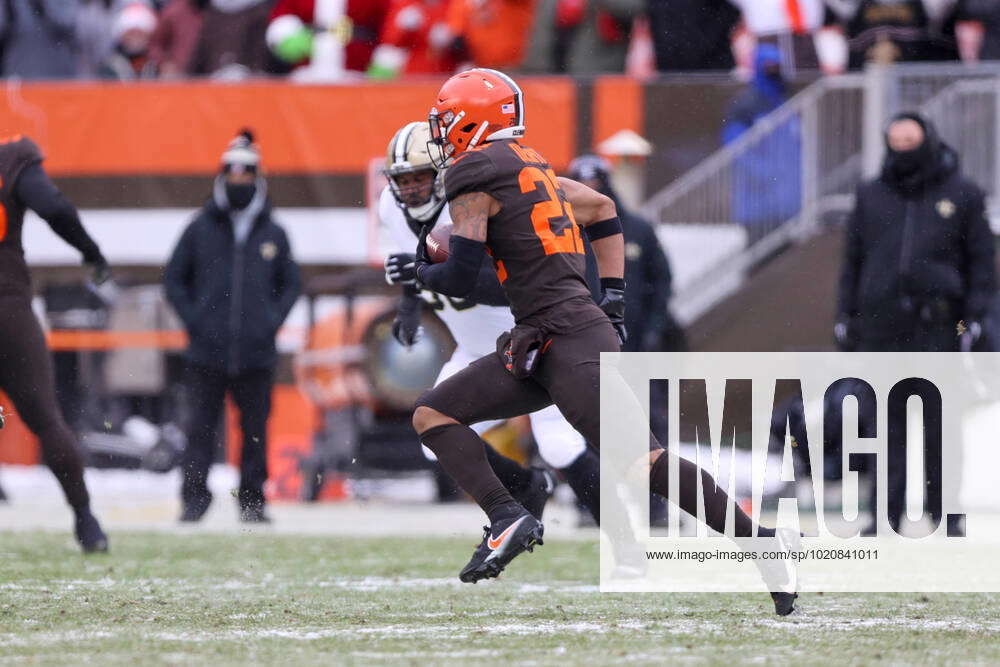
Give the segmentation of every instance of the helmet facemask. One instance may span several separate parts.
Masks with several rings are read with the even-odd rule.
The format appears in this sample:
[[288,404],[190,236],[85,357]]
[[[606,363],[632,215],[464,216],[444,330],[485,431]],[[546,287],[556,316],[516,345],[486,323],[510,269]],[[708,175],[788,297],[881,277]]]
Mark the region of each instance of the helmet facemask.
[[434,166],[441,170],[445,169],[450,162],[455,151],[455,146],[448,139],[448,135],[452,127],[460,120],[464,113],[459,113],[457,121],[455,113],[450,110],[440,113],[433,107],[428,117],[430,133],[430,138],[427,145],[427,150]]
[[413,219],[423,222],[433,218],[444,204],[444,189],[443,172],[426,165],[421,167],[387,170],[386,174],[390,188],[398,205],[405,210]]
[[460,111],[456,114],[449,109],[440,114],[436,108],[432,108],[428,119],[431,135],[428,145],[428,150],[432,160],[439,169],[445,169],[458,154],[476,147],[480,143],[491,124],[487,120],[478,124],[467,121],[465,111]]
[[412,219],[423,222],[433,219],[443,206],[445,201],[443,173],[436,164],[430,149],[432,144],[428,125],[422,122],[412,122],[400,129],[389,143],[384,173],[396,202]]

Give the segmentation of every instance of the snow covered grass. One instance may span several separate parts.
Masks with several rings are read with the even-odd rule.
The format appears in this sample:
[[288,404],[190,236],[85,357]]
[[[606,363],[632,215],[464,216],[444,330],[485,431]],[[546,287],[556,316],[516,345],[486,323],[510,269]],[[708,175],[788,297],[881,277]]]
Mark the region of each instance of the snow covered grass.
[[800,615],[781,620],[770,615],[770,600],[758,595],[613,595],[597,593],[597,545],[593,541],[555,540],[514,562],[500,580],[472,586],[458,583],[457,572],[470,554],[475,539],[283,535],[268,533],[225,534],[117,532],[111,555],[83,558],[65,534],[20,530],[0,533],[0,663],[97,664],[363,664],[472,663],[596,664],[684,662],[935,663],[950,661],[993,663],[1000,661],[1000,595],[804,595]]

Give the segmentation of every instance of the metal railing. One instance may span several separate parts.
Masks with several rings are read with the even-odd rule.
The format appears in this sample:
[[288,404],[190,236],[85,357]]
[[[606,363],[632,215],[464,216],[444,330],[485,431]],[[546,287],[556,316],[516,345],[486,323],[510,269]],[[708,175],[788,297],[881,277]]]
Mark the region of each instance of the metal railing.
[[955,100],[962,97],[961,86],[974,86],[977,82],[987,86],[989,82],[1000,76],[1000,63],[985,62],[974,65],[954,63],[911,63],[870,67],[865,76],[866,130],[862,161],[864,175],[870,177],[878,173],[884,153],[883,134],[887,120],[896,113],[915,110],[935,114],[934,121],[949,124],[949,117],[941,105],[946,98]]
[[716,254],[710,264],[699,267],[694,277],[679,285],[673,306],[680,321],[689,322],[738,286],[745,271],[788,241],[787,237],[801,227],[813,223],[828,207],[828,197],[838,201],[851,190],[860,176],[860,158],[863,133],[862,100],[864,76],[850,75],[817,81],[770,114],[754,123],[751,128],[645,203],[643,210],[650,219],[667,224],[724,226],[743,231],[745,240],[735,242],[728,253]]
[[1000,152],[997,148],[1000,105],[996,102],[1000,88],[1000,78],[960,80],[942,90],[920,107],[921,113],[934,123],[941,138],[958,152],[963,173],[994,197],[1000,192]]
[[873,66],[864,73],[821,79],[754,124],[749,130],[649,199],[642,209],[646,215],[657,223],[744,231],[744,241],[732,243],[729,252],[714,251],[685,282],[677,285],[673,305],[680,321],[688,324],[739,287],[749,270],[790,242],[810,235],[827,214],[847,211],[853,203],[853,191],[860,179],[877,174],[884,153],[883,134],[886,121],[895,113],[917,108],[935,123],[943,139],[959,151],[963,172],[996,198],[1000,193],[1000,100],[1000,65],[903,64],[890,67]]
[[[803,207],[820,193],[838,189],[832,182],[851,180],[844,172],[860,150],[861,134],[860,98],[863,84],[863,76],[852,75],[821,80],[808,87],[772,113],[761,119],[736,140],[722,148],[647,201],[643,207],[646,214],[659,222],[682,223],[734,223],[734,210],[741,205],[733,200],[732,189],[739,176],[737,172],[749,165],[743,159],[753,157],[758,164],[776,166],[775,161],[793,159],[801,168],[801,174],[796,175],[795,190],[800,194],[797,209]],[[769,206],[764,200],[770,193],[750,188],[747,195],[763,208]],[[785,222],[790,216],[776,222],[775,227]],[[825,140],[826,135],[838,140]]]

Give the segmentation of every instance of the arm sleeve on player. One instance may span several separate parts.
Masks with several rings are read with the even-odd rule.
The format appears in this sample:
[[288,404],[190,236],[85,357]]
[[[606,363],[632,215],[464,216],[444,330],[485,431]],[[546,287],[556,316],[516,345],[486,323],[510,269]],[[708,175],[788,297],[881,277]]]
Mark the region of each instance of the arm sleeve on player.
[[472,151],[460,155],[445,172],[445,179],[446,197],[450,201],[461,195],[474,192],[490,192],[490,186],[496,175],[496,170],[489,156],[481,151]]
[[43,218],[57,235],[82,253],[85,262],[92,263],[103,261],[103,257],[97,245],[83,227],[75,208],[61,193],[47,175],[38,161],[24,168],[19,175],[16,186],[17,195],[24,204]]
[[487,256],[483,261],[474,289],[468,298],[477,304],[491,306],[508,306],[509,304],[498,278],[492,259]]
[[473,292],[477,284],[483,261],[486,256],[486,248],[483,242],[455,235],[450,237],[450,253],[447,261],[437,264],[422,264],[417,266],[417,280],[432,291],[458,298],[468,298]]

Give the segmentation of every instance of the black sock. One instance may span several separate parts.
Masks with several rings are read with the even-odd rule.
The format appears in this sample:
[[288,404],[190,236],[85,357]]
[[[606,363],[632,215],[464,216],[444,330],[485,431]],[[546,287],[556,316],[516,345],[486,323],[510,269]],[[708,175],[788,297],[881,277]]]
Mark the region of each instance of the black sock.
[[[735,517],[733,537],[754,537],[754,522],[725,492],[722,488],[717,487],[714,478],[695,464],[683,458],[679,458],[679,485],[678,504],[680,508],[697,518],[697,484],[701,482],[705,512],[705,523],[713,529],[721,533],[725,533],[727,508],[731,507]],[[668,499],[669,479],[668,453],[664,451],[652,465],[650,471],[650,489]],[[773,536],[773,530],[759,528],[758,536]]]
[[58,423],[36,433],[42,445],[43,459],[62,488],[68,504],[76,511],[89,510],[90,497],[85,483],[83,461],[74,436],[65,423]]
[[527,488],[532,478],[532,471],[517,462],[501,454],[487,444],[485,448],[486,458],[501,483],[509,490],[512,495],[516,495]]
[[494,473],[487,460],[483,441],[470,427],[459,424],[446,424],[431,428],[420,435],[421,442],[434,452],[441,466],[482,508],[492,522],[523,511]]
[[600,498],[600,462],[597,454],[588,447],[576,460],[560,471],[580,502],[588,511],[599,526],[601,513]]

